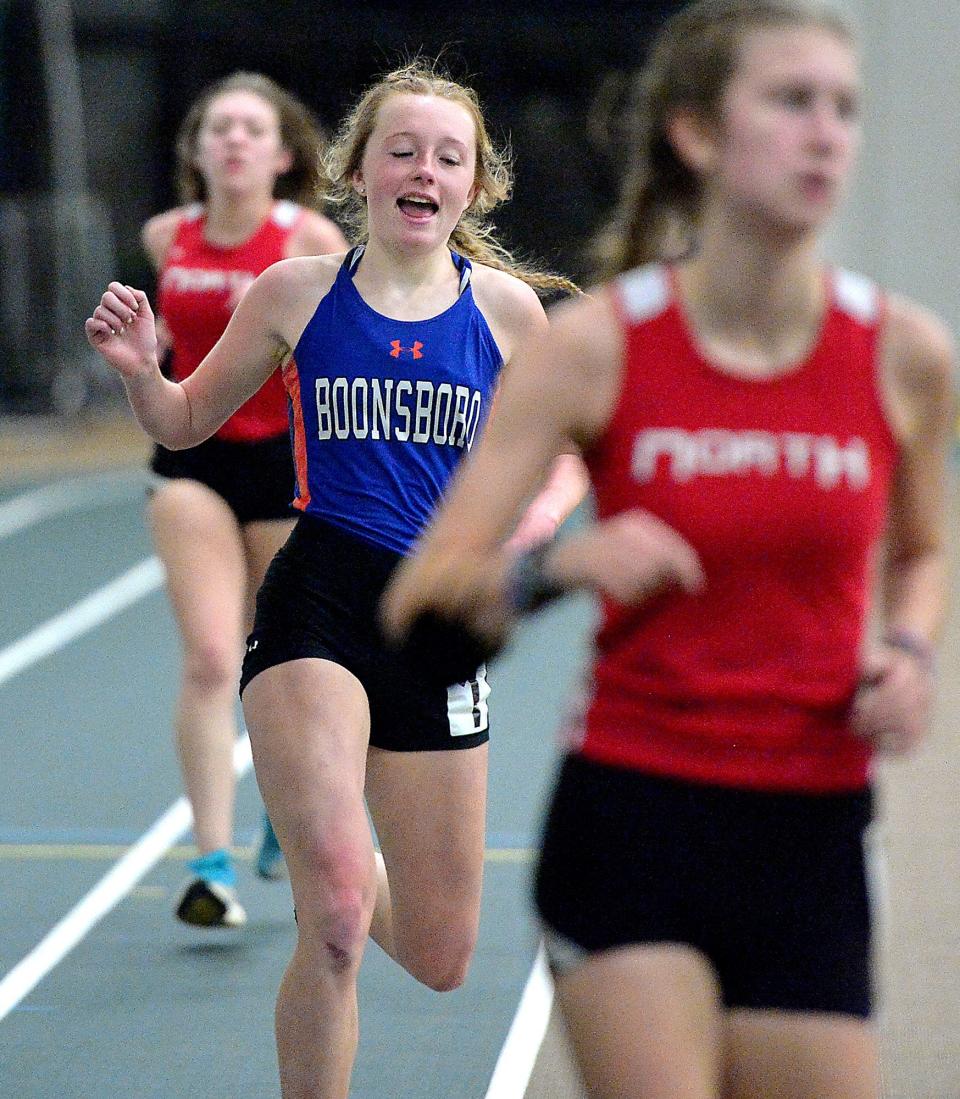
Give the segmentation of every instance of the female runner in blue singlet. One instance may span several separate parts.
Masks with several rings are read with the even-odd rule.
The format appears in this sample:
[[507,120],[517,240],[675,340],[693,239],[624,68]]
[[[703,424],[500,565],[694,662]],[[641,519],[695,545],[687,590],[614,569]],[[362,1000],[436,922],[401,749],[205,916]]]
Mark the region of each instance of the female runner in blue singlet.
[[[521,268],[490,237],[482,219],[509,192],[508,164],[491,145],[475,94],[416,63],[386,77],[365,93],[326,154],[331,194],[355,220],[362,245],[344,255],[283,260],[255,279],[222,337],[195,373],[179,385],[164,379],[157,368],[152,314],[144,293],[113,282],[86,325],[89,341],[122,376],[134,411],[146,431],[169,448],[191,446],[207,436],[281,363],[290,403],[299,523],[266,574],[240,686],[261,791],[287,859],[298,919],[298,942],[277,997],[277,1036],[282,1092],[285,1097],[346,1097],[357,1043],[356,976],[368,933],[417,979],[437,990],[453,989],[464,979],[477,934],[484,845],[489,691],[482,666],[466,682],[450,684],[438,672],[446,654],[425,644],[414,658],[387,650],[375,622],[379,596],[396,564],[408,553],[487,417],[498,378],[524,337],[546,327],[536,290],[573,290],[566,280]],[[519,548],[549,537],[586,491],[579,459],[560,454],[547,483],[520,519],[512,540]],[[383,853],[376,856],[364,808],[364,793]]]

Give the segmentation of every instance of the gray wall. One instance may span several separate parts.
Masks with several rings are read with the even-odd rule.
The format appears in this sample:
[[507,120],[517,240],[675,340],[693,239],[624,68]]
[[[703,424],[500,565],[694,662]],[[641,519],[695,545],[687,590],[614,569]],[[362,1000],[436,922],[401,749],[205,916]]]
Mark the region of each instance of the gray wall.
[[941,315],[960,337],[960,59],[960,4],[951,0],[848,0],[844,6],[858,25],[862,41],[866,91],[865,144],[855,187],[830,237],[829,253],[847,266],[861,270],[892,289],[914,297]]

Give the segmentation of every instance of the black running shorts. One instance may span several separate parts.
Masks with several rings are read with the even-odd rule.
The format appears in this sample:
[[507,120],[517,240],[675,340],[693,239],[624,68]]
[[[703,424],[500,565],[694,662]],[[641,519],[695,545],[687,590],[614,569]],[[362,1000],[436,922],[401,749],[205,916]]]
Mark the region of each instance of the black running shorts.
[[378,603],[383,590],[400,558],[398,554],[305,514],[270,566],[257,598],[254,627],[247,644],[240,686],[241,693],[255,676],[270,667],[300,658],[321,658],[340,664],[359,679],[368,697],[371,724],[370,743],[375,747],[397,751],[461,749],[475,747],[489,740],[487,699],[490,691],[483,665],[465,683],[447,684],[432,674],[442,654],[435,659],[421,646],[415,659],[386,645],[378,625]]
[[585,954],[619,946],[668,942],[692,945],[713,964],[727,1007],[839,1013],[867,1018],[871,1010],[871,925],[864,852],[864,834],[872,815],[870,791],[832,795],[767,793],[698,785],[614,768],[570,755],[563,763],[546,823],[534,895],[544,927],[547,946],[559,971]]
[[251,443],[227,441],[213,437],[195,447],[173,452],[161,446],[155,447],[150,467],[155,474],[168,479],[190,479],[205,485],[222,497],[234,513],[240,524],[265,520],[292,519],[296,514],[291,505],[294,491],[294,474],[289,437],[285,434],[268,439]]

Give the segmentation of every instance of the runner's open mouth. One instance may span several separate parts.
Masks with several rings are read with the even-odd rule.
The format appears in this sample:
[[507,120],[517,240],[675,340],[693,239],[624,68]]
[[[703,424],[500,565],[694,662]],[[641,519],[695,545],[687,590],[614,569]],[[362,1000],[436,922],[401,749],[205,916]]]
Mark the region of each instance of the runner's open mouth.
[[439,209],[439,205],[428,199],[404,197],[397,200],[397,204],[402,211],[415,217],[427,217],[437,213]]

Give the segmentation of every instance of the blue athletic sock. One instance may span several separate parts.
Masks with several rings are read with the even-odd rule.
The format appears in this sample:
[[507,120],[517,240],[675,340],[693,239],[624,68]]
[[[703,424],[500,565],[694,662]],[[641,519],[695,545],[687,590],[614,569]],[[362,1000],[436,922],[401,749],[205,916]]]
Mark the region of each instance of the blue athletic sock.
[[236,870],[229,849],[223,848],[197,856],[188,862],[189,869],[200,878],[209,882],[214,882],[231,887],[235,886],[237,878]]
[[268,815],[264,809],[263,816],[263,829],[261,841],[257,856],[256,868],[260,877],[271,880],[281,877],[285,871],[284,857]]

